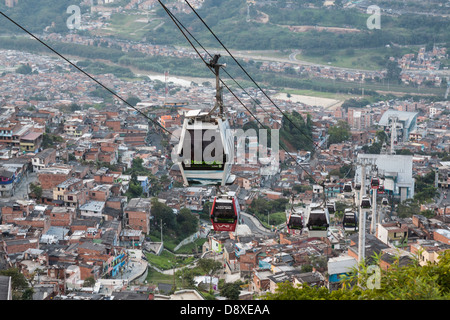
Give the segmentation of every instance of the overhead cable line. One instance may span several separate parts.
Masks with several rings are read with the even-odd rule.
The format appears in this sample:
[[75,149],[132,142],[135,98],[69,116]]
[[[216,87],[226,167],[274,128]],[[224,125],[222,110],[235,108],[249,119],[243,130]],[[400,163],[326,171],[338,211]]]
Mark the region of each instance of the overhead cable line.
[[321,149],[317,142],[316,142],[301,129],[284,113],[266,93],[258,84],[232,54],[228,49],[216,35],[203,19],[192,6],[187,0],[184,0],[187,4],[199,19],[205,26],[209,31],[225,50],[236,63],[248,77],[257,87],[264,95],[280,112],[288,121],[314,145],[319,149]]
[[[191,46],[209,69],[215,74],[214,70],[210,66],[197,49],[189,38],[182,29],[186,29],[185,28],[182,23],[177,19],[175,17],[169,9],[163,4],[161,0],[157,0],[172,20]],[[245,105],[228,86],[221,78],[220,81],[236,99],[251,115],[258,123],[262,128],[266,128],[260,121]],[[315,183],[319,184],[313,176],[305,169],[303,167],[290,153],[282,144],[281,146],[290,157],[300,166]],[[271,135],[270,130],[268,130],[270,136]],[[196,38],[191,35],[194,39]],[[194,41],[198,42],[197,40]]]
[[174,135],[170,131],[163,127],[161,124],[154,120],[137,108],[124,99],[112,90],[107,87],[95,78],[86,72],[78,66],[61,54],[47,44],[25,28],[5,14],[1,10],[0,13],[2,15],[33,38],[46,47],[51,51],[67,62],[72,66],[82,73],[95,82],[110,93],[129,106],[159,127],[164,131],[170,135]]

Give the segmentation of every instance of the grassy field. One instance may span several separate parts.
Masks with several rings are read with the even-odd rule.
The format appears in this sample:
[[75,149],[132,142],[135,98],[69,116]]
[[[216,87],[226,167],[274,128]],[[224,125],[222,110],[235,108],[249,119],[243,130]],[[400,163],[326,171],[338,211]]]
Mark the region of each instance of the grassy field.
[[143,40],[145,34],[150,31],[153,30],[161,24],[161,20],[150,17],[147,22],[147,15],[141,15],[123,14],[117,13],[119,14],[113,14],[109,22],[109,26],[95,32],[99,35],[113,35],[119,38],[131,40],[135,41],[139,41]]
[[295,59],[313,63],[329,65],[330,66],[355,69],[368,70],[379,70],[383,69],[386,61],[386,57],[402,55],[409,53],[417,52],[416,49],[410,48],[390,48],[385,47],[381,48],[359,49],[352,49],[338,50],[322,55],[297,54]]
[[194,261],[194,257],[180,257],[165,250],[159,255],[152,254],[148,252],[146,256],[149,263],[158,268],[163,270],[167,270],[173,268],[174,266],[179,267],[188,265]]
[[401,96],[406,94],[419,95],[432,95],[443,96],[445,92],[445,88],[425,87],[423,86],[419,88],[396,83],[389,82],[386,80],[379,82],[364,82],[364,84],[341,81],[337,81],[333,82],[333,80],[318,78],[312,78],[311,81],[318,85],[330,85],[339,90],[343,90],[340,92],[345,92],[346,88],[363,88],[366,90],[371,90],[376,91],[382,94],[388,94],[388,93]]
[[[148,268],[148,272],[146,280],[148,284],[153,284],[157,285],[159,283],[173,284],[174,280],[174,276],[172,275],[168,275],[158,272],[151,268]],[[181,284],[179,278],[175,277],[175,281],[177,285],[178,288]]]
[[286,222],[286,216],[285,212],[275,212],[277,213],[273,213],[269,214],[269,219],[267,215],[268,214],[256,214],[259,219],[263,225],[267,228],[271,228],[272,226],[276,226],[282,223]]
[[288,89],[283,89],[279,92],[288,93],[292,95],[302,95],[316,97],[331,99],[341,100],[343,101],[355,97],[355,95],[343,94],[341,93],[325,92],[310,90],[294,89],[290,89],[286,88]]

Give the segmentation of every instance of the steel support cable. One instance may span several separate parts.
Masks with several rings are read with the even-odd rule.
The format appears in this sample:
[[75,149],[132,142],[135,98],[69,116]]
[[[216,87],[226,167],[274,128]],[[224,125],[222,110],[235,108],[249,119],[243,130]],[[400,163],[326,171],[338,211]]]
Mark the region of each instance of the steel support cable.
[[36,36],[18,23],[5,14],[1,10],[0,13],[2,15],[33,38],[54,53],[67,62],[72,66],[82,73],[95,82],[110,93],[129,106],[146,118],[155,124],[168,134],[173,136],[173,133],[172,133],[161,125],[161,124],[149,117],[144,113],[124,99],[112,90],[107,87],[95,78],[86,72],[64,56],[51,47]]
[[[210,66],[197,49],[187,35],[183,32],[184,25],[182,28],[182,23],[176,22],[179,21],[162,2],[161,0],[157,0],[172,20],[191,46],[202,60],[207,67],[215,74],[214,70]],[[220,81],[235,98],[251,115],[258,123],[262,128],[267,129],[260,121],[245,105],[227,85],[221,78]],[[316,184],[320,184],[316,180],[299,162],[281,145],[281,146],[285,151],[307,174]],[[270,136],[271,135],[270,130],[268,130]]]
[[[245,69],[237,60],[231,53],[228,49],[216,35],[192,6],[187,0],[185,0],[186,3],[214,37],[237,64],[242,70],[257,87],[264,95],[280,112],[287,120],[309,140],[314,145],[320,150],[324,151],[326,150],[321,149],[317,142],[316,142],[299,128],[275,103],[257,83]],[[334,157],[336,156],[329,154]]]

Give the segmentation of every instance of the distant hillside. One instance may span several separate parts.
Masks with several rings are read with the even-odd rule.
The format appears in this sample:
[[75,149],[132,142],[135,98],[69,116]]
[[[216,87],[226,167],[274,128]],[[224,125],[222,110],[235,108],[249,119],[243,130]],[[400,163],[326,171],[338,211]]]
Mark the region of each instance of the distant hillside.
[[[40,33],[48,26],[53,26],[49,31],[64,33],[69,31],[66,24],[67,19],[71,16],[71,13],[67,13],[67,8],[71,5],[79,5],[82,13],[89,9],[87,7],[81,5],[82,0],[20,0],[19,3],[12,8],[6,7],[4,0],[1,0],[0,5],[0,10],[26,29],[34,33]],[[22,30],[4,17],[0,15],[0,33],[10,33],[25,34]]]
[[[247,5],[247,0],[205,0],[203,6],[196,11],[227,47],[236,50],[301,49],[314,55],[324,55],[337,50],[350,48],[357,49],[379,48],[391,43],[402,45],[421,45],[431,43],[439,43],[450,44],[450,28],[448,28],[448,17],[406,14],[397,17],[383,13],[381,19],[381,29],[368,30],[366,23],[370,15],[356,9],[346,9],[335,7],[320,7],[320,1],[307,1],[299,0],[271,2],[264,5]],[[0,2],[0,10],[32,32],[39,33],[50,26],[49,32],[69,33],[66,22],[72,13],[65,12],[70,5],[79,5],[82,13],[89,12],[89,6],[81,4],[82,0],[22,0],[13,8],[6,7],[4,0]],[[176,45],[188,45],[186,40],[161,6],[157,2],[155,9],[159,24],[162,18],[164,22],[158,29],[153,28],[144,35],[147,41],[157,44]],[[177,17],[204,46],[217,48],[221,46],[194,13],[187,10],[186,13],[171,9]],[[5,18],[0,15],[0,33],[24,33],[20,29]],[[310,8],[308,4],[313,2],[318,8]],[[173,1],[165,1],[169,8]],[[114,35],[119,38],[125,36],[119,33]],[[131,34],[137,30],[130,30]]]
[[[381,29],[368,30],[367,21],[370,15],[355,9],[345,9],[333,7],[308,8],[305,1],[292,1],[291,7],[286,7],[286,1],[279,1],[278,5],[250,6],[248,11],[246,0],[205,0],[204,4],[197,12],[227,47],[234,49],[254,50],[283,49],[326,50],[327,51],[350,48],[371,48],[382,47],[390,43],[405,45],[426,44],[432,42],[450,43],[450,28],[448,28],[448,18],[433,16],[406,14],[396,17],[386,14],[382,14]],[[150,42],[161,44],[179,44],[186,45],[186,41],[163,9],[157,7],[157,15],[165,20],[165,24],[156,32],[149,32],[145,35]],[[220,46],[211,34],[194,13],[175,13],[176,16],[204,46],[215,47]],[[308,28],[288,28],[292,26],[308,26]],[[310,28],[316,25],[320,28]],[[345,29],[352,32],[343,32]]]

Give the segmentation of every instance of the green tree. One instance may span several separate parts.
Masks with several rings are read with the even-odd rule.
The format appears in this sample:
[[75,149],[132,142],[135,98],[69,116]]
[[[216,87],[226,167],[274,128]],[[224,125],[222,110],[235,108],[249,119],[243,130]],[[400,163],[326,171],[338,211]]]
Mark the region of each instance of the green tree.
[[435,178],[435,171],[431,169],[428,173],[423,176],[415,176],[415,192],[414,199],[419,203],[424,203],[433,199],[437,195],[438,189],[434,186]]
[[192,268],[186,267],[188,268],[182,268],[181,270],[177,270],[175,274],[176,274],[177,277],[181,279],[182,283],[182,287],[187,288],[193,288],[195,287],[195,283],[194,278],[197,276],[201,275],[200,271],[196,268]]
[[155,198],[153,198],[152,201],[151,209],[152,215],[153,216],[155,220],[155,224],[157,225],[156,229],[160,231],[160,225],[161,221],[164,226],[172,231],[176,229],[176,219],[175,215],[170,207],[160,202]]
[[29,186],[30,188],[30,193],[34,195],[35,198],[39,200],[42,196],[43,190],[41,186],[37,184],[32,183],[31,182]]
[[12,268],[4,270],[0,270],[0,275],[4,276],[11,277],[11,282],[12,296],[13,300],[32,300],[33,289],[29,287],[29,284],[25,276],[16,268]]
[[198,228],[198,221],[197,217],[192,214],[191,210],[187,209],[188,208],[184,208],[180,210],[176,216],[177,230],[177,235],[179,235],[182,237],[186,237],[196,232]]
[[69,153],[68,156],[68,160],[71,161],[77,161],[77,159],[75,155],[73,154],[75,153]]
[[329,139],[329,144],[339,143],[348,140],[351,136],[351,131],[350,126],[347,122],[343,120],[339,120],[337,124],[329,128],[328,132],[330,136]]
[[313,128],[311,116],[309,115],[304,119],[302,115],[295,111],[290,114],[284,114],[282,118],[282,124],[281,128],[279,132],[280,136],[280,143],[284,145],[288,145],[297,150],[306,150],[313,151],[312,134],[312,130]]
[[400,82],[400,74],[402,70],[398,65],[398,63],[394,60],[388,60],[387,64],[386,65],[387,72],[386,75],[386,79],[393,81]]
[[220,295],[229,299],[230,300],[238,300],[239,298],[240,293],[241,289],[240,286],[242,283],[241,281],[237,281],[233,283],[226,283],[222,285],[219,291],[220,291]]
[[149,169],[144,167],[143,164],[143,159],[139,157],[132,159],[132,161],[131,168],[127,169],[125,172],[125,174],[132,175],[141,175],[150,176],[148,175],[152,172]]
[[[262,297],[266,300],[446,300],[450,299],[450,250],[441,253],[439,262],[434,264],[430,263],[424,266],[420,266],[418,258],[414,257],[409,263],[404,263],[400,264],[400,260],[398,256],[389,269],[385,270],[380,268],[379,286],[370,287],[369,283],[373,284],[374,272],[363,263],[353,269],[349,276],[342,280],[343,288],[330,292],[326,287],[312,287],[305,285],[302,287],[296,287],[290,282],[279,284],[275,293],[268,293]],[[380,262],[380,256],[373,256],[374,266],[379,266]]]
[[131,96],[126,100],[130,105],[135,106],[136,106],[137,103],[141,102],[141,99],[135,96]]
[[96,281],[95,281],[94,277],[90,276],[85,279],[83,283],[83,287],[92,287],[94,286]]
[[[209,259],[201,258],[203,259],[199,259],[197,265],[205,274],[209,275],[211,280],[212,280],[213,275],[217,273],[222,267],[222,263],[213,259]],[[211,290],[212,285],[212,281],[210,281],[210,292],[212,289]]]
[[27,64],[22,64],[17,68],[16,69],[16,73],[25,74],[31,74],[32,72],[32,68]]
[[137,198],[142,196],[143,191],[143,187],[139,184],[135,182],[131,181],[128,188],[127,193],[128,197],[131,198]]
[[384,142],[388,142],[389,139],[385,131],[381,130],[378,130],[376,133],[376,135],[377,141],[381,143],[382,144]]

